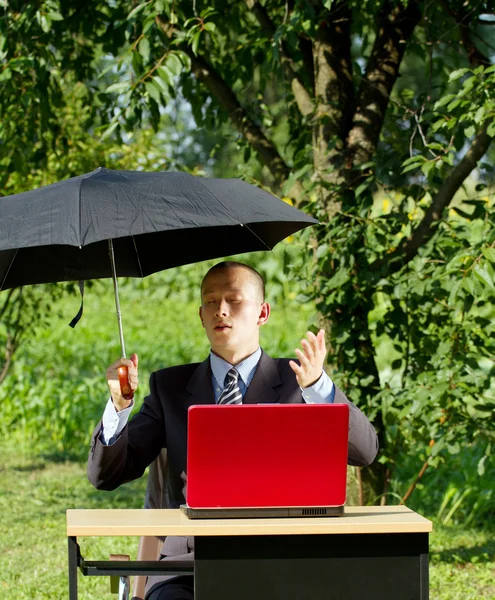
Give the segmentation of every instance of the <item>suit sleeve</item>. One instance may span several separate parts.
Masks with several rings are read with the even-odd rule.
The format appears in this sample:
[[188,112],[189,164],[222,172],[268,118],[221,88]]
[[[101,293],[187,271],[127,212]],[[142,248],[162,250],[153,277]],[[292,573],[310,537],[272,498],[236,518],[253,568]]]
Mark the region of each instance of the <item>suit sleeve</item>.
[[156,374],[152,373],[150,380],[150,394],[145,400],[139,412],[129,421],[116,441],[108,447],[100,442],[101,420],[93,431],[88,461],[87,471],[89,480],[97,489],[108,490],[113,490],[123,483],[136,479],[142,476],[146,468],[166,445],[164,419],[163,412],[156,384]]
[[346,395],[336,386],[334,403],[346,403],[349,407],[349,430],[348,453],[348,464],[354,466],[366,466],[372,463],[376,456],[378,451],[378,438],[374,428],[368,419],[360,409],[347,399]]

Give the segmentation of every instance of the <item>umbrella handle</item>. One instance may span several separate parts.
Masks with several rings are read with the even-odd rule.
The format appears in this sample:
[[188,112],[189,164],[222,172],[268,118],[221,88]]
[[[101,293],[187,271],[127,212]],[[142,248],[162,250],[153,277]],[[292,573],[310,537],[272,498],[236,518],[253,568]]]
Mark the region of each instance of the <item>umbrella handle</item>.
[[133,399],[134,393],[131,386],[129,379],[128,368],[127,366],[120,366],[118,369],[118,373],[121,392],[123,399],[129,400]]

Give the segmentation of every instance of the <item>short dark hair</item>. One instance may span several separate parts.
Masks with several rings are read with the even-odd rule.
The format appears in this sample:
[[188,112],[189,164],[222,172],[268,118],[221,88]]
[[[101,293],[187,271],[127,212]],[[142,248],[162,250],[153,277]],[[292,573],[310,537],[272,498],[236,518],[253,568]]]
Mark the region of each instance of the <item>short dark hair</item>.
[[203,278],[201,285],[201,292],[202,292],[205,281],[209,274],[215,271],[220,270],[225,270],[233,268],[243,268],[249,271],[254,278],[255,284],[258,289],[260,293],[262,298],[262,302],[266,301],[265,300],[265,284],[263,278],[260,273],[250,266],[244,263],[233,261],[223,261],[218,263],[209,269]]

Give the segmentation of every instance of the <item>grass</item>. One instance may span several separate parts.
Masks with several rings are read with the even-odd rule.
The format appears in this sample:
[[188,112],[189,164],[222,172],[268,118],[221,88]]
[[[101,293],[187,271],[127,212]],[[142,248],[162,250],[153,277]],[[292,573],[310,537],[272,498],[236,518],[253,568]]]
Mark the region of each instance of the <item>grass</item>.
[[[69,508],[141,507],[143,503],[145,479],[131,483],[113,492],[100,492],[94,489],[86,478],[84,463],[69,462],[57,455],[32,457],[27,452],[2,447],[3,464],[0,470],[0,583],[0,597],[5,600],[12,599],[56,599],[68,597],[67,562],[67,541],[65,531],[65,511]],[[137,538],[87,538],[81,540],[82,554],[92,558],[107,558],[111,552],[131,554],[134,559],[137,548]],[[109,595],[109,579],[95,577],[80,579],[80,599],[113,597]]]
[[[34,455],[27,449],[4,444],[0,449],[2,460],[0,471],[0,596],[3,600],[42,599],[66,598],[68,593],[67,570],[67,546],[65,530],[65,511],[69,508],[104,508],[115,507],[138,508],[142,506],[145,488],[145,478],[128,484],[113,492],[101,492],[94,489],[87,480],[84,463],[67,461],[62,454]],[[494,523],[482,529],[435,525],[430,540],[430,600],[492,600],[495,596]],[[115,538],[80,538],[83,555],[92,560],[106,559],[110,553],[129,553],[132,559],[136,557],[137,537]],[[103,600],[110,597],[108,578],[79,576],[79,596],[81,600]]]

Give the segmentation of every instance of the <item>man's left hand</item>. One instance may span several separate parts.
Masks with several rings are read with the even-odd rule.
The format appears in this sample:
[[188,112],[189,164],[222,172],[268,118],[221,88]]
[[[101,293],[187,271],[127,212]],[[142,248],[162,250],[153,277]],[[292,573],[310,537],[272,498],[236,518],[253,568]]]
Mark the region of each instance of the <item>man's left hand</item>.
[[290,361],[289,363],[296,376],[297,381],[300,387],[304,389],[316,383],[321,376],[323,371],[323,366],[327,352],[325,342],[325,333],[322,328],[316,336],[311,332],[307,332],[307,336],[301,340],[302,349],[297,348],[295,351],[300,363],[299,365],[294,361]]

